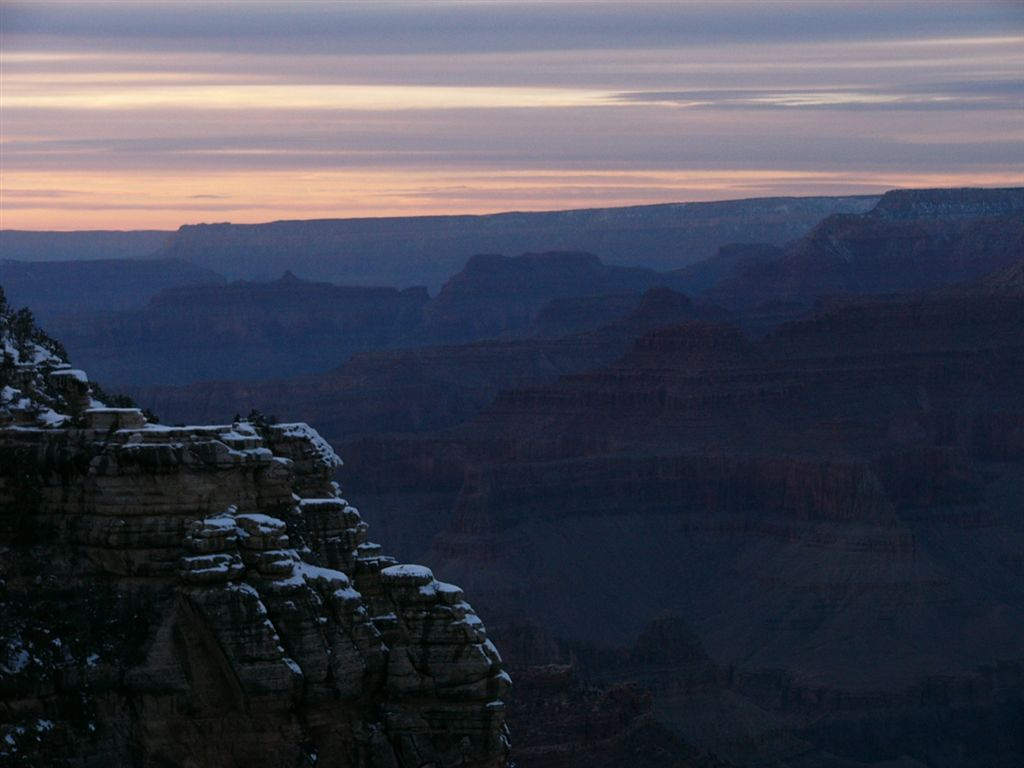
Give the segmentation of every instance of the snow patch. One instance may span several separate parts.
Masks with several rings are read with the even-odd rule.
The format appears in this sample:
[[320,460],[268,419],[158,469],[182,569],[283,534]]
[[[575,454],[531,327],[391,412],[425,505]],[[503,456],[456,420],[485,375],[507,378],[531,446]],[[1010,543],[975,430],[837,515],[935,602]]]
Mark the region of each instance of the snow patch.
[[278,518],[262,513],[244,513],[236,516],[235,520],[240,521],[251,521],[261,526],[265,526],[273,531],[280,530],[286,526],[285,522]]
[[424,580],[433,581],[433,574],[431,570],[425,566],[413,564],[400,564],[385,568],[381,571],[381,575],[396,580]]
[[340,571],[319,566],[304,562],[298,562],[296,567],[306,579],[311,580],[321,579],[332,585],[339,584],[343,587],[349,586],[350,582],[349,577],[344,573]]
[[334,469],[342,466],[343,462],[337,455],[331,446],[316,430],[305,423],[299,422],[295,423],[278,424],[274,426],[275,430],[285,437],[304,439],[308,442],[315,456],[329,469]]
[[303,677],[303,673],[300,667],[294,660],[286,656],[282,658],[284,662],[295,675],[299,677]]
[[89,380],[85,372],[79,369],[63,368],[50,372],[50,378],[59,377],[65,377],[70,378],[81,384],[88,384]]
[[0,665],[0,669],[9,674],[17,674],[26,668],[32,659],[31,655],[25,648],[20,648],[5,664]]

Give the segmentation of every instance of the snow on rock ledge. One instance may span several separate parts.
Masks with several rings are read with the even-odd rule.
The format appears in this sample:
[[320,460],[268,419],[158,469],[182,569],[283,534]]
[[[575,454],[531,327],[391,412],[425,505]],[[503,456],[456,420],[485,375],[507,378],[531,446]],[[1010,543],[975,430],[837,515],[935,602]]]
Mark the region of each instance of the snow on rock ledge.
[[383,583],[390,586],[425,586],[434,581],[434,575],[430,569],[421,565],[403,564],[389,567],[382,570],[380,575]]
[[[500,657],[460,589],[437,581],[426,566],[400,565],[367,540],[368,527],[331,478],[341,461],[317,431],[304,424],[167,427],[147,423],[139,410],[106,408],[91,399],[87,377],[53,352],[5,339],[4,354],[16,362],[16,374],[0,386],[0,538],[5,562],[0,578],[0,710],[15,714],[0,725],[0,762],[10,756],[32,764],[133,759],[170,764],[275,766],[309,764],[339,768],[387,766],[420,765],[502,768],[507,762],[508,742],[501,699],[509,684]],[[40,717],[51,726],[37,739],[23,739]]]
[[271,432],[282,438],[296,439],[304,445],[304,458],[312,459],[319,462],[324,466],[332,470],[341,467],[343,463],[328,442],[314,429],[305,423],[272,424],[269,428]]

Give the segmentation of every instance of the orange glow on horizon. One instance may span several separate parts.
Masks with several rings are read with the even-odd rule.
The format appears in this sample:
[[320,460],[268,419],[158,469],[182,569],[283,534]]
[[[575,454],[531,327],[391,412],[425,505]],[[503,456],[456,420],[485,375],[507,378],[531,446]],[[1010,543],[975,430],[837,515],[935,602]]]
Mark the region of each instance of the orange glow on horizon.
[[743,169],[691,171],[575,171],[571,170],[469,171],[441,175],[432,171],[358,170],[347,171],[201,174],[163,174],[157,178],[140,175],[113,176],[105,173],[6,173],[0,195],[0,229],[57,230],[108,229],[175,229],[184,224],[211,222],[256,223],[285,219],[297,219],[482,214],[514,210],[554,210],[779,196],[872,194],[895,188],[978,186],[1020,186],[1020,176],[1011,172],[971,173],[890,173],[865,171],[853,173]]
[[[497,213],[780,196],[875,194],[891,188],[1024,185],[1024,128],[1020,107],[1024,35],[1019,27],[944,8],[933,25],[916,12],[892,29],[873,20],[855,34],[845,23],[866,24],[859,11],[848,18],[837,3],[835,20],[807,16],[822,29],[730,32],[733,9],[684,3],[608,4],[608,14],[569,29],[549,22],[570,17],[539,2],[512,9],[509,28],[482,25],[476,4],[439,2],[451,23],[465,12],[465,24],[448,29],[397,7],[371,12],[369,2],[284,7],[252,1],[226,14],[176,3],[101,3],[83,13],[71,12],[75,2],[22,3],[0,34],[0,228],[45,230],[174,228],[198,222]],[[248,5],[261,11],[240,31],[233,15]],[[801,20],[800,2],[783,9]],[[702,31],[707,17],[724,22]]]

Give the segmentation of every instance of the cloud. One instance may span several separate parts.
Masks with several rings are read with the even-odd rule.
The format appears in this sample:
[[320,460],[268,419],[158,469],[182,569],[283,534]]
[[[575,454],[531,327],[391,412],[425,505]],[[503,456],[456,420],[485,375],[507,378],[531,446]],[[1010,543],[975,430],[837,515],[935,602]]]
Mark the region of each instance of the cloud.
[[[811,121],[804,109],[759,108],[677,109],[643,103],[626,103],[579,108],[425,110],[412,119],[390,112],[290,110],[283,117],[239,110],[193,116],[186,122],[175,109],[153,109],[142,120],[130,110],[100,116],[69,111],[11,119],[4,157],[6,171],[108,170],[111,174],[183,170],[215,177],[217,173],[240,171],[400,168],[429,169],[442,179],[468,168],[507,170],[566,168],[575,170],[734,167],[821,168],[829,171],[881,163],[905,169],[999,164],[1009,169],[1022,169],[1020,115],[1006,110],[986,113],[983,131],[963,111],[932,113],[924,131],[918,113],[904,110],[816,110]],[[69,124],[89,138],[69,138],[64,135]],[[37,136],[25,138],[33,127]]]
[[833,109],[962,110],[1020,110],[1024,104],[1024,79],[1001,78],[993,80],[966,80],[951,82],[872,86],[800,88],[779,88],[660,91],[632,91],[613,94],[613,99],[622,102],[677,106],[686,108],[739,109],[780,108]]
[[733,0],[682,3],[468,2],[295,3],[63,2],[35,1],[4,4],[1,46],[5,106],[0,114],[5,227],[79,210],[92,212],[93,224],[119,227],[151,210],[164,227],[192,219],[201,208],[246,218],[280,212],[449,212],[548,207],[574,201],[599,203],[664,201],[762,191],[773,194],[944,179],[982,183],[1023,177],[1024,4],[1007,2],[850,4],[821,0],[774,4]]
[[5,26],[10,37],[37,45],[48,40],[50,49],[89,48],[151,50],[284,51],[298,53],[444,53],[638,48],[736,42],[753,46],[769,41],[796,42],[962,35],[965,27],[993,34],[1022,24],[1024,12],[1015,2],[929,3],[896,0],[884,3],[842,4],[824,0],[770,4],[751,0],[677,3],[653,2],[540,2],[524,3],[385,2],[363,3],[305,2],[300,3],[234,2],[207,4],[172,2],[36,2],[5,5]]
[[36,199],[49,199],[68,198],[80,193],[71,190],[55,189],[34,189],[30,188],[26,189],[4,187],[0,192],[0,196],[3,198],[5,207],[10,205],[10,198],[31,200]]
[[595,105],[608,98],[608,94],[593,91],[550,88],[471,87],[344,84],[242,84],[146,85],[132,86],[121,83],[53,86],[41,90],[33,83],[11,83],[5,90],[5,104],[8,109],[81,109],[85,110],[173,108],[180,110],[215,109],[277,110],[306,109],[336,109],[367,111],[477,108],[481,109],[498,108],[565,107]]

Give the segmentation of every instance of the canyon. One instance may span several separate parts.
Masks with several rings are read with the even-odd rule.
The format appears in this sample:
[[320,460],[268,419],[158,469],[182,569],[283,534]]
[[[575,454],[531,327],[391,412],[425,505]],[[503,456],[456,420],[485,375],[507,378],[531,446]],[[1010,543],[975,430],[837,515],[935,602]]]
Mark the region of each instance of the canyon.
[[[471,586],[497,627],[527,622],[559,638],[609,649],[630,647],[652,619],[667,609],[683,616],[729,684],[716,684],[754,705],[743,715],[720,703],[717,716],[733,725],[733,734],[715,735],[689,692],[690,680],[637,664],[629,679],[655,679],[656,710],[696,744],[743,763],[759,764],[773,753],[754,747],[766,723],[834,753],[839,736],[850,750],[844,757],[870,764],[909,754],[927,765],[986,765],[998,760],[993,745],[1020,755],[1020,743],[976,726],[934,727],[952,717],[1012,718],[1019,714],[1024,605],[1020,589],[1024,542],[1018,503],[1024,487],[1024,405],[1019,384],[1024,374],[1024,302],[1017,265],[977,286],[934,294],[836,302],[755,341],[729,326],[693,322],[650,332],[613,364],[540,386],[509,389],[471,420],[439,434],[360,440],[346,448],[363,498],[395,517],[384,525],[394,531],[413,508],[445,525],[432,540],[418,542],[437,569]],[[922,736],[915,746],[883,732],[895,719]],[[595,679],[616,680],[608,665],[597,663]]]
[[[532,336],[538,323],[549,331],[565,320],[565,310],[548,304],[574,298],[583,299],[616,290],[633,301],[620,307],[623,314],[637,307],[642,292],[654,287],[686,287],[679,278],[652,270],[609,266],[590,254],[555,252],[514,257],[480,256],[472,258],[432,299],[423,287],[403,289],[366,286],[342,286],[299,279],[289,272],[274,281],[181,286],[162,289],[142,308],[42,317],[48,331],[60,337],[74,358],[90,360],[92,374],[113,388],[130,390],[141,385],[184,385],[199,381],[234,379],[255,382],[322,372],[343,363],[360,352],[459,344],[488,339]],[[598,306],[581,328],[603,324],[617,307]]]
[[[112,314],[109,327],[65,325],[75,361],[121,366],[110,380],[171,425],[215,423],[236,412],[238,427],[133,426],[151,435],[196,433],[195,441],[258,440],[275,455],[274,422],[311,422],[347,462],[333,474],[398,561],[429,563],[431,573],[466,587],[516,684],[501,696],[518,766],[570,768],[594,765],[960,768],[1018,764],[1024,757],[1024,592],[1024,534],[1019,501],[1024,490],[1024,190],[898,190],[821,216],[791,237],[717,244],[695,263],[634,251],[633,261],[564,250],[474,256],[433,297],[424,289],[341,286],[295,278],[164,288],[147,306]],[[185,347],[123,332],[130,326],[197,344],[222,370],[205,381],[162,373],[156,346],[183,359]],[[322,537],[281,513],[301,559],[326,556]],[[227,244],[291,230],[217,228]],[[357,566],[340,568],[373,608],[376,593]],[[497,721],[469,738],[475,746],[502,737]],[[373,686],[360,695],[385,703],[391,694]]]

